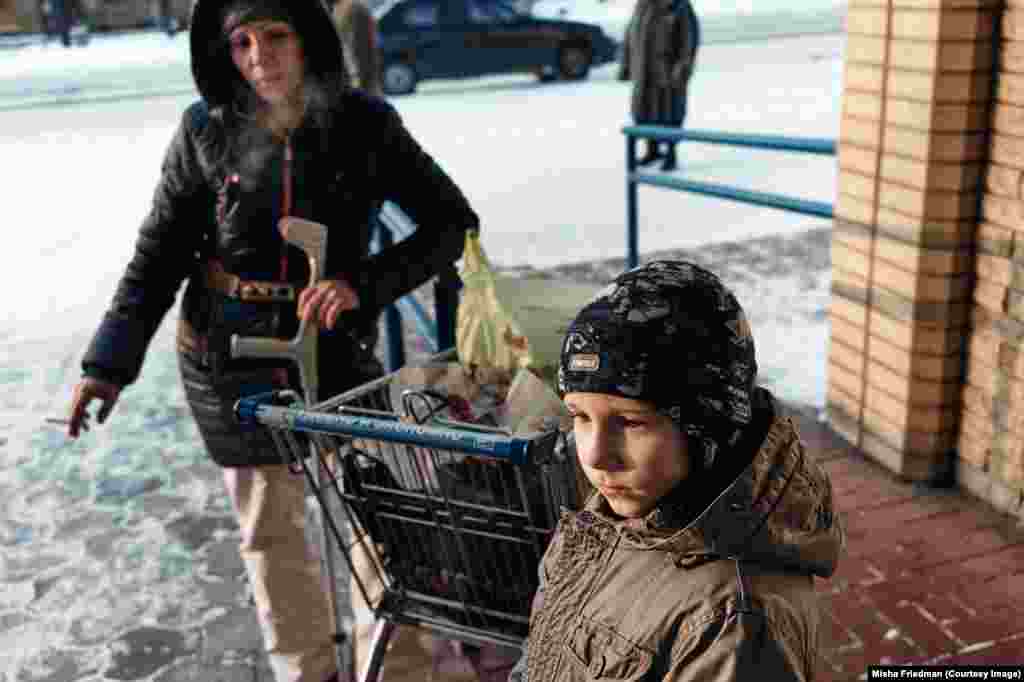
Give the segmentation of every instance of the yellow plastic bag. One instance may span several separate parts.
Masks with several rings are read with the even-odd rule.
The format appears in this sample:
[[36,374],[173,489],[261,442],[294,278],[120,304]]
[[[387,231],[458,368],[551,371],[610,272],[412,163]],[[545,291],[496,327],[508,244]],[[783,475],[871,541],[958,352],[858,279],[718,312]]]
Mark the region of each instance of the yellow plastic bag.
[[536,275],[507,275],[496,273],[485,254],[477,232],[467,233],[460,276],[463,284],[456,322],[456,348],[460,362],[472,370],[493,369],[507,374],[509,382],[519,369],[529,369],[553,385],[555,380],[561,347],[568,326],[579,311],[604,286]]

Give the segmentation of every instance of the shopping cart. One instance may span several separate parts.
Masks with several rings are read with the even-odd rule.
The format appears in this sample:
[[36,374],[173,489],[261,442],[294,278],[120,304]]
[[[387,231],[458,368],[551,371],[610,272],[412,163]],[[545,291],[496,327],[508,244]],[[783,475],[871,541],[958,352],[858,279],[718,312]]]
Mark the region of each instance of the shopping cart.
[[[398,392],[394,373],[310,407],[303,407],[298,394],[282,391],[244,398],[235,406],[238,420],[267,427],[283,460],[295,471],[304,473],[320,507],[327,538],[340,552],[365,603],[372,607],[376,625],[369,652],[359,678],[364,682],[378,679],[389,639],[398,625],[414,625],[447,639],[518,649],[527,634],[532,597],[537,588],[537,568],[562,508],[574,508],[578,503],[576,469],[567,439],[558,430],[515,437],[496,428],[442,418],[445,396],[415,388]],[[455,355],[450,350],[429,361],[450,362]],[[317,471],[328,473],[318,481]]]

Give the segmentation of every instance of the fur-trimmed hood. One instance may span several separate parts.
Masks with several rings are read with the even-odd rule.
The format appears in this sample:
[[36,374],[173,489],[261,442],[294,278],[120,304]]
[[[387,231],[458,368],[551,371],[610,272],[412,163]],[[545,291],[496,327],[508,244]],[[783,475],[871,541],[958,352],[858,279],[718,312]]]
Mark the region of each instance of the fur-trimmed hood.
[[[190,35],[190,43],[193,78],[201,95],[211,110],[228,105],[233,99],[241,77],[232,61],[226,40],[222,32],[221,18],[225,8],[237,0],[197,0],[193,8]],[[332,98],[348,87],[348,78],[341,40],[326,6],[321,0],[288,0],[288,10],[294,18],[294,28],[301,38],[307,63],[307,74]]]

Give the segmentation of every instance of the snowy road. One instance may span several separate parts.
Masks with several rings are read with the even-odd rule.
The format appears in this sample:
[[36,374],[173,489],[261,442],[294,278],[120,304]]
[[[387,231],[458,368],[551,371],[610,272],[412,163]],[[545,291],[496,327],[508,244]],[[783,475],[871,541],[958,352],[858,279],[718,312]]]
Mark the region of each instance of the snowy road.
[[[393,100],[413,132],[461,185],[482,217],[485,246],[496,263],[544,266],[622,254],[625,246],[624,142],[620,131],[628,116],[628,84],[615,81],[612,65],[597,70],[588,82],[539,85],[528,77],[503,77],[475,81],[426,83],[417,95]],[[21,258],[0,277],[5,290],[22,292],[0,321],[6,333],[33,336],[56,313],[72,315],[59,326],[65,331],[81,317],[91,326],[126,258],[157,178],[160,158],[182,111],[192,95],[139,98],[3,110],[0,135],[5,161],[0,168],[2,187],[15,189],[6,208]],[[750,44],[706,46],[692,89],[690,127],[699,128],[834,138],[838,128],[838,95],[841,84],[841,36],[817,36]],[[825,223],[788,214],[651,188],[641,188],[640,247],[645,251],[787,232]],[[696,177],[725,180],[749,187],[830,201],[834,195],[835,175],[833,159],[695,145],[684,150],[685,172]],[[18,101],[0,96],[0,107]],[[187,76],[185,61],[175,73]]]

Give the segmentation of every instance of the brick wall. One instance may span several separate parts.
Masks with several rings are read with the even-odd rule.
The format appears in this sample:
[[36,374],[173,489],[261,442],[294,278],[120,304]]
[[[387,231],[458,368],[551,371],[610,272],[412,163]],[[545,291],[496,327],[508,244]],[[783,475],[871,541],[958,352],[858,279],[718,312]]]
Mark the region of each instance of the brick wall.
[[839,173],[832,255],[833,291],[830,320],[828,409],[833,426],[844,437],[903,478],[933,482],[956,475],[961,486],[1003,509],[1019,510],[1024,477],[1024,353],[1016,352],[1024,343],[1024,235],[1024,203],[1024,1],[960,0],[849,0],[843,103],[838,156]]
[[830,314],[832,332],[829,355],[829,409],[836,428],[853,443],[903,477],[915,480],[937,480],[950,474],[958,431],[959,397],[963,371],[962,350],[968,328],[973,265],[972,252],[987,145],[987,111],[992,88],[992,40],[999,13],[985,2],[946,8],[936,0],[850,0],[845,85],[838,157],[839,177],[833,245],[833,300]]

